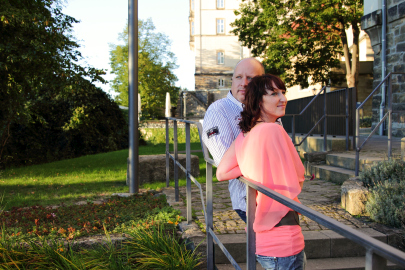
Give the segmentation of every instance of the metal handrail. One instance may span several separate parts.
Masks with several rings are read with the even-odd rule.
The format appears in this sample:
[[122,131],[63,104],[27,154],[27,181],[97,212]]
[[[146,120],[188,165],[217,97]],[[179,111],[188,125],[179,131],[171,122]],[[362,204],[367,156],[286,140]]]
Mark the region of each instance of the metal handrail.
[[[168,187],[169,179],[169,156],[175,161],[174,180],[178,182],[178,177],[176,167],[180,167],[187,174],[187,222],[191,223],[191,180],[199,187],[206,224],[207,242],[207,269],[211,270],[215,269],[214,252],[214,240],[236,270],[241,268],[225,247],[220,241],[213,230],[213,190],[212,179],[213,173],[212,166],[217,164],[209,156],[208,150],[202,141],[201,136],[203,130],[201,123],[197,122],[173,118],[166,118],[166,181]],[[384,269],[388,260],[405,268],[405,253],[354,229],[284,196],[259,183],[251,181],[243,177],[237,178],[247,186],[247,270],[256,270],[255,247],[255,234],[253,230],[253,226],[256,204],[256,190],[271,198],[302,214],[324,226],[336,232],[362,246],[366,249],[366,270]],[[204,158],[206,162],[206,205],[204,202],[201,186],[195,178],[190,174],[191,168],[190,133],[189,124],[197,125]],[[186,122],[186,149],[188,158],[186,160],[186,170],[178,161],[177,152],[177,121]],[[169,151],[169,143],[168,120],[174,120],[174,158]],[[178,185],[175,184],[177,197],[176,201],[178,201]]]
[[[326,86],[324,86],[312,99],[300,113],[296,114],[285,114],[285,116],[293,116],[292,123],[292,140],[295,146],[300,146],[307,138],[318,125],[324,120],[324,128],[323,126],[324,132],[323,136],[324,138],[324,143],[323,150],[327,152],[327,117],[346,117],[346,150],[349,150],[349,118],[348,120],[349,114],[349,103],[348,88],[345,88],[345,92],[346,96],[345,98],[346,102],[346,110],[344,115],[327,115],[327,99]],[[310,106],[321,94],[324,91],[324,113],[318,121],[304,137],[299,143],[296,143],[295,120],[295,116],[301,116]],[[353,144],[354,147],[354,141]]]
[[[284,116],[291,116],[293,117],[292,124],[292,141],[294,144],[294,146],[300,146],[311,133],[319,123],[320,123],[323,118],[324,122],[324,146],[323,150],[327,152],[327,137],[326,128],[327,124],[326,111],[326,86],[324,86],[319,92],[307,105],[299,114],[287,114]],[[323,91],[324,93],[324,114],[321,118],[307,134],[301,141],[301,142],[297,144],[296,142],[295,131],[295,116],[299,116],[303,114],[309,107],[318,97]]]
[[[405,72],[390,72],[377,86],[364,101],[360,104],[356,110],[356,133],[355,138],[356,136],[355,143],[356,147],[355,164],[355,176],[359,175],[360,151],[370,138],[374,135],[378,128],[382,125],[384,121],[388,118],[388,134],[387,138],[388,144],[388,153],[387,155],[389,159],[391,159],[392,151],[392,83],[391,79],[392,75],[405,75]],[[359,145],[360,121],[360,115],[359,111],[364,105],[374,94],[387,80],[388,82],[388,93],[387,97],[388,101],[388,108],[387,112],[381,120],[377,123],[376,127],[372,130],[370,134],[360,146]]]
[[[256,207],[256,190],[271,198],[296,211],[322,225],[334,231],[360,245],[366,249],[366,269],[383,269],[381,268],[374,268],[371,264],[376,263],[379,265],[386,265],[387,259],[392,262],[405,267],[405,253],[387,244],[382,242],[337,221],[295,201],[278,193],[259,183],[251,181],[243,177],[239,177],[240,181],[246,184],[247,188],[247,215],[248,219],[247,224],[247,231],[253,231],[254,214]],[[248,241],[247,246],[251,248],[256,245],[254,237],[248,237]],[[255,269],[255,265],[252,264],[248,269],[253,270]],[[249,258],[252,255],[248,255]]]

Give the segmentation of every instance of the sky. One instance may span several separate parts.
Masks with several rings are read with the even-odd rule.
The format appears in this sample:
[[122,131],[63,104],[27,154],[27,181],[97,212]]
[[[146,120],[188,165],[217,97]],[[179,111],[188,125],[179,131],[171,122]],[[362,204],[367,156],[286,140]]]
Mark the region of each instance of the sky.
[[[128,18],[128,0],[66,0],[65,7],[63,13],[71,16],[80,21],[73,26],[74,34],[81,48],[79,49],[87,64],[96,68],[107,70],[107,74],[103,77],[108,81],[113,79],[114,75],[110,73],[109,56],[110,44],[123,44],[118,38],[120,34],[125,28]],[[179,67],[173,71],[179,79],[175,85],[190,90],[194,90],[194,72],[195,68],[194,61],[194,55],[189,46],[189,0],[138,0],[138,19],[144,19],[151,18],[158,32],[166,34],[172,42],[170,50],[174,53],[177,59],[176,63]],[[101,88],[114,96],[110,89],[109,85],[96,84]]]

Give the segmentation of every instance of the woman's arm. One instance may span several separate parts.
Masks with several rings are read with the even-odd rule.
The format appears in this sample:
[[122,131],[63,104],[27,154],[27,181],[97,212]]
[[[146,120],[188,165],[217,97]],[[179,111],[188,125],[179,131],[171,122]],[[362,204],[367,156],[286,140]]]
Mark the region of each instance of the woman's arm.
[[220,181],[233,179],[242,175],[237,162],[235,148],[235,141],[234,141],[225,153],[220,162],[220,163],[217,168],[216,173],[217,179]]

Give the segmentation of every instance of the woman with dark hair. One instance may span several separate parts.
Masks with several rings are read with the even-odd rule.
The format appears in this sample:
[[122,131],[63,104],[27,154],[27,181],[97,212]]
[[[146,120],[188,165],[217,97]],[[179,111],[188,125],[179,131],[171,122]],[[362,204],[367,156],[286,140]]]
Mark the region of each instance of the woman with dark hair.
[[[241,175],[253,181],[260,183],[273,190],[289,198],[299,202],[297,196],[301,191],[304,179],[304,167],[290,138],[283,127],[275,123],[277,119],[285,115],[287,100],[285,96],[286,90],[285,86],[281,79],[273,75],[267,74],[260,76],[254,77],[246,88],[245,99],[245,106],[241,114],[242,119],[239,124],[242,131],[224,155],[217,169],[216,175],[219,181],[233,179]],[[266,269],[304,269],[305,255],[304,250],[304,240],[299,223],[298,214],[282,204],[259,192],[256,199],[257,205],[253,227],[256,234],[256,256],[259,263]]]

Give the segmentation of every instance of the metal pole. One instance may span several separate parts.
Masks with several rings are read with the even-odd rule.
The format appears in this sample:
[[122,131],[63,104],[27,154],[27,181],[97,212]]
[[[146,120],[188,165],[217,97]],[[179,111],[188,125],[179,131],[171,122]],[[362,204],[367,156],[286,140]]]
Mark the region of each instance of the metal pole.
[[170,152],[169,145],[169,121],[166,117],[166,187],[169,187],[170,179],[169,160],[169,150]]
[[324,113],[325,117],[324,122],[324,152],[328,151],[327,150],[327,99],[326,86],[324,89]]
[[[387,11],[386,6],[386,0],[383,0],[382,3],[382,42],[381,57],[381,61],[382,78],[383,80],[386,76],[386,28],[387,20],[386,15]],[[385,99],[385,83],[382,84],[380,111],[380,120],[382,119],[384,115]],[[383,134],[384,129],[384,125],[381,125],[379,129],[380,136],[384,135]]]
[[355,112],[356,114],[356,120],[355,118],[356,123],[355,136],[356,136],[355,143],[355,148],[356,152],[355,159],[355,176],[358,176],[359,174],[359,150],[360,152],[359,145],[359,109],[357,108]]
[[295,115],[293,115],[292,124],[292,141],[294,145],[296,144],[295,131]]
[[174,173],[175,191],[175,201],[178,202],[179,200],[179,196],[178,177],[178,168],[177,164],[178,160],[178,146],[177,127],[177,120],[174,120],[173,125],[175,126],[173,127],[174,133],[174,140],[173,144],[174,150],[174,158],[175,156],[174,165]]
[[346,132],[346,151],[350,150],[349,149],[349,88],[346,88],[345,90],[346,108],[345,112],[346,116],[345,118]]
[[206,221],[207,243],[207,269],[210,270],[214,270],[215,268],[214,245],[213,238],[211,234],[210,233],[208,228],[211,228],[213,231],[213,201],[212,178],[212,166],[213,165],[208,162],[206,162],[206,203],[207,201],[206,210]]
[[253,230],[253,225],[255,217],[256,207],[256,190],[250,186],[246,185],[247,191],[247,247],[246,245],[247,251],[247,270],[255,270],[256,268],[256,260],[255,256],[256,248],[256,242],[255,233]]
[[391,75],[388,79],[388,108],[389,112],[388,119],[388,158],[391,159],[392,151],[392,84]]
[[129,157],[130,161],[129,172],[129,178],[130,182],[129,193],[139,193],[139,187],[138,175],[139,169],[139,154],[138,150],[139,146],[138,125],[138,0],[129,0],[128,14],[129,20],[129,37],[128,35],[129,51],[128,67],[129,73]]
[[185,126],[186,134],[186,168],[187,174],[186,181],[187,195],[186,193],[187,201],[187,220],[188,224],[191,224],[192,220],[192,209],[191,205],[192,205],[191,199],[192,201],[191,194],[191,180],[189,176],[191,172],[191,157],[190,136],[190,123],[186,123],[186,128]]
[[368,270],[382,270],[387,269],[386,264],[387,264],[387,260],[383,257],[382,257],[370,250],[369,249],[366,253],[365,269]]

